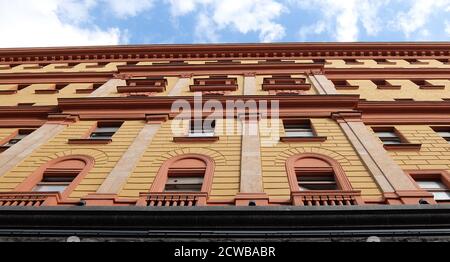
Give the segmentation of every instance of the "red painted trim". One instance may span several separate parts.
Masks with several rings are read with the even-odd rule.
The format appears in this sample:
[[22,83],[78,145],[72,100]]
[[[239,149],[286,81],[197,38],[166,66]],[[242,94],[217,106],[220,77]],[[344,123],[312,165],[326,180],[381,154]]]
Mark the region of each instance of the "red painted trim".
[[409,143],[406,143],[402,144],[398,144],[388,145],[384,145],[384,147],[386,150],[393,151],[420,151],[422,146],[422,144],[415,144]]
[[112,143],[112,139],[68,139],[68,144],[75,145],[104,145]]
[[303,154],[295,155],[289,158],[286,162],[286,170],[290,187],[291,192],[299,192],[297,176],[295,170],[295,163],[299,160],[306,158],[314,158],[325,162],[330,165],[334,172],[335,178],[340,190],[345,191],[352,191],[353,189],[350,182],[345,174],[344,170],[338,162],[331,158],[327,156],[319,154],[311,153],[307,153]]
[[35,186],[42,180],[44,172],[49,168],[53,166],[58,163],[69,160],[81,160],[86,164],[84,168],[78,175],[74,180],[68,187],[61,195],[62,200],[67,199],[72,192],[84,178],[95,165],[95,160],[93,157],[84,155],[69,155],[71,156],[66,156],[55,159],[50,161],[46,163],[40,167],[35,171],[23,182],[15,188],[15,191],[22,192],[28,192],[32,191]]
[[210,193],[212,186],[213,179],[215,167],[215,163],[213,159],[207,156],[202,155],[198,154],[185,154],[178,156],[174,157],[168,160],[162,165],[157,174],[154,180],[150,189],[150,192],[159,193],[163,192],[168,178],[168,172],[171,166],[176,162],[180,160],[187,159],[197,159],[203,161],[206,165],[206,169],[202,189],[202,193]]
[[68,63],[125,61],[127,62],[167,60],[221,60],[245,59],[317,59],[317,57],[328,59],[357,59],[366,58],[381,59],[400,58],[419,59],[442,59],[450,57],[450,44],[442,42],[426,42],[422,43],[404,42],[400,43],[390,42],[382,43],[284,43],[262,44],[220,44],[198,45],[166,45],[112,46],[37,48],[9,48],[0,50],[0,63],[5,64]]
[[283,142],[306,142],[304,143],[311,142],[325,142],[327,139],[327,137],[321,137],[315,136],[317,137],[280,137],[280,141]]
[[58,94],[59,92],[59,90],[47,89],[43,89],[41,90],[35,90],[35,94]]
[[103,73],[103,72],[98,73],[96,72],[74,72],[72,73],[4,73],[0,74],[0,84],[24,84],[28,85],[33,84],[44,84],[53,83],[57,84],[72,83],[104,83],[113,78],[114,73],[112,72]]
[[200,143],[211,142],[215,142],[219,141],[220,137],[216,136],[210,137],[190,137],[186,136],[184,137],[175,137],[173,138],[173,142],[180,143]]
[[413,69],[407,68],[347,68],[343,69],[339,68],[325,68],[324,73],[329,79],[342,80],[377,80],[375,79],[383,80],[388,79],[409,80],[413,79],[420,80],[425,78],[429,80],[436,79],[440,79],[444,80],[448,79],[448,75],[450,74],[450,69],[446,68],[415,68]]

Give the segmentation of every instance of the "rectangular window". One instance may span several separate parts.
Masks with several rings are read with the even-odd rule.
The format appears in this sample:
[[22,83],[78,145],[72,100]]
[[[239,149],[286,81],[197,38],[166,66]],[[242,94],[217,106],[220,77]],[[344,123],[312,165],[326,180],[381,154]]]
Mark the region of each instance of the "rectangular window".
[[0,152],[3,151],[4,151],[18,143],[30,134],[36,130],[22,129],[20,129],[17,134],[16,136],[11,139],[1,147],[4,150],[0,150]]
[[215,135],[216,120],[191,120],[190,123],[189,133],[188,136],[191,137],[214,137]]
[[297,173],[297,179],[300,191],[316,191],[320,190],[325,191],[332,191],[339,190],[333,172],[326,172],[322,173],[313,173],[309,174],[305,173]]
[[33,190],[35,192],[57,192],[61,193],[65,191],[70,184],[72,183],[76,176],[76,173],[75,175],[71,174],[45,174],[44,172],[44,177],[41,182],[37,184]]
[[436,201],[450,201],[450,190],[443,182],[438,179],[419,179],[415,182],[419,185],[419,187],[433,194]]
[[450,142],[450,127],[436,127],[432,129],[437,133],[437,134],[443,138],[448,142]]
[[301,120],[295,121],[285,120],[284,123],[284,127],[286,135],[286,137],[316,137],[316,135],[312,127],[311,121],[309,120]]
[[103,140],[112,139],[115,133],[119,130],[123,123],[124,122],[99,122],[96,129],[91,133],[89,139],[94,140]]
[[389,128],[374,128],[374,132],[383,143],[385,145],[396,145],[403,144],[404,142],[401,137],[397,134],[396,130],[392,127],[393,128],[387,127]]

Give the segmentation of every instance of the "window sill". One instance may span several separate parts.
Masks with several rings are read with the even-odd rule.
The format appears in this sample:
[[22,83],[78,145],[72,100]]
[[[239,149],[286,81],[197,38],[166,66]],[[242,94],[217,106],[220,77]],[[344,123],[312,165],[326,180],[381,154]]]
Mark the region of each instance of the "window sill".
[[211,142],[215,142],[219,141],[219,137],[215,136],[211,137],[175,137],[173,138],[173,142],[180,143],[194,143]]
[[325,142],[327,139],[327,137],[281,137],[280,140],[282,142]]
[[335,86],[336,90],[359,90],[359,86]]
[[120,86],[118,87],[117,88],[117,92],[120,93],[129,93],[148,92],[158,92],[160,93],[166,91],[165,86],[145,86],[141,87],[131,86]]
[[398,144],[388,145],[384,145],[384,148],[389,151],[400,150],[407,150],[416,151],[420,151],[421,149],[422,144],[414,144],[406,143],[404,144]]
[[68,142],[68,144],[73,145],[104,145],[112,143],[112,139],[69,139]]
[[419,87],[421,88],[419,89],[426,90],[443,90],[445,89],[445,85],[424,85]]
[[95,90],[93,89],[77,89],[76,92],[76,94],[90,94]]
[[264,84],[262,88],[264,92],[265,91],[269,91],[288,90],[298,90],[307,91],[311,89],[311,85],[309,84]]
[[0,90],[0,95],[12,95],[17,93],[17,90]]
[[190,87],[190,91],[193,92],[198,92],[217,91],[237,91],[238,89],[238,85],[196,85],[191,85]]
[[377,62],[378,65],[397,65],[397,63],[395,62]]
[[35,90],[35,94],[56,94],[60,92],[57,90]]
[[382,90],[401,90],[401,86],[399,85],[386,85],[380,86],[382,85],[378,86],[377,85],[377,89]]

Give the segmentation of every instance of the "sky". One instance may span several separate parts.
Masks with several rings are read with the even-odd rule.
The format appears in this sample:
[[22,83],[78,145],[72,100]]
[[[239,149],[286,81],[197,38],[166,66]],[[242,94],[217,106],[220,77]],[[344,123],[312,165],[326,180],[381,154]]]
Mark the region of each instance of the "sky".
[[282,42],[307,42],[406,41],[450,41],[450,0],[0,0],[0,47],[34,47],[145,44],[233,43]]

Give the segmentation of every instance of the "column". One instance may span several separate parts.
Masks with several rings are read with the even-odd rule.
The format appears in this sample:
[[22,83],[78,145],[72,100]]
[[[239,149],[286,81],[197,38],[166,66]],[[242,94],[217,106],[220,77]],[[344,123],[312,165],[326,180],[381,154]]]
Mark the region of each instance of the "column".
[[161,127],[162,123],[168,119],[168,116],[164,115],[159,116],[147,116],[148,121],[128,149],[123,155],[111,172],[99,188],[96,193],[83,198],[88,206],[93,206],[114,205],[117,201],[117,196],[124,185],[141,159],[146,150]]
[[328,80],[328,78],[324,75],[314,74],[308,77],[310,78],[311,83],[315,86],[317,90],[320,95],[331,95],[338,94],[338,93],[332,81]]
[[246,73],[244,76],[244,95],[247,96],[255,95],[257,94],[256,79],[256,73]]
[[68,123],[63,122],[59,123],[55,122],[50,122],[41,126],[41,127],[1,154],[0,161],[0,177],[6,174],[31,155],[38,148],[46,143],[62,131],[63,131]]
[[110,79],[110,80],[90,94],[88,97],[92,98],[93,97],[108,97],[110,94],[118,92],[117,91],[117,87],[120,86],[126,86],[126,80],[122,79]]
[[189,86],[192,76],[191,74],[184,74],[186,75],[181,75],[179,79],[173,88],[169,91],[168,96],[171,97],[175,96],[179,96],[182,94],[183,90],[187,88]]
[[259,120],[257,116],[251,116],[248,115],[240,117],[242,125],[241,162],[240,192],[236,197],[236,205],[241,206],[257,205],[262,206],[268,205],[269,200],[268,195],[264,193],[263,182],[261,156],[261,147],[259,127]]
[[401,168],[390,156],[378,139],[374,134],[369,131],[368,128],[361,119],[361,113],[357,112],[351,112],[347,113],[336,113],[332,115],[337,121],[366,166],[369,170],[382,191],[388,204],[418,204],[420,199],[426,199],[431,196],[424,193],[416,187],[414,183],[410,180]]

